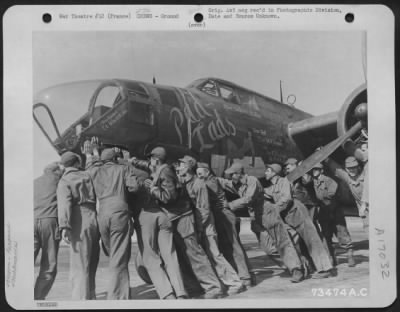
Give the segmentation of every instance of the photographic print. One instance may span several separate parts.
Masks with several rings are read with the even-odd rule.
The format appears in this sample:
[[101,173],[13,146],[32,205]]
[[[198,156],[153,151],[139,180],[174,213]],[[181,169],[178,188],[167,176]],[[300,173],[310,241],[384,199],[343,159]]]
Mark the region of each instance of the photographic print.
[[[375,283],[394,283],[394,236],[388,234],[392,225],[389,214],[378,217],[374,205],[379,175],[369,161],[388,166],[395,149],[387,150],[385,156],[379,151],[379,138],[386,133],[387,143],[395,138],[389,121],[375,132],[379,116],[391,115],[393,97],[389,93],[385,104],[376,102],[378,85],[390,81],[387,63],[382,65],[385,75],[378,79],[376,49],[380,50],[376,35],[363,24],[348,28],[348,8],[276,6],[148,7],[81,9],[73,6],[45,11],[52,15],[51,22],[32,27],[28,32],[30,40],[31,86],[24,96],[31,102],[24,103],[32,167],[25,178],[30,186],[26,201],[22,242],[18,244],[14,234],[22,229],[10,225],[17,215],[5,213],[6,248],[9,266],[6,270],[6,286],[15,290],[21,260],[32,278],[23,287],[28,297],[27,304],[39,308],[113,308],[136,308],[130,300],[140,300],[144,307],[206,307],[271,307],[300,307],[293,302],[300,300],[308,307],[349,306],[370,306],[379,296]],[[388,211],[394,212],[392,188],[387,188]],[[354,16],[369,16],[370,10],[361,11]],[[308,14],[310,18],[303,28],[298,27]],[[320,16],[329,16],[324,24]],[[272,27],[267,23],[278,18]]]

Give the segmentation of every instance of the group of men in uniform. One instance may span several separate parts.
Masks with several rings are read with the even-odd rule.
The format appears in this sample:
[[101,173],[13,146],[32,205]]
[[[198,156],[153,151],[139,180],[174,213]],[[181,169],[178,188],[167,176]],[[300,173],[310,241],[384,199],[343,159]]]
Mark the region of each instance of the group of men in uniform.
[[[246,208],[251,218],[251,228],[268,254],[279,253],[281,260],[292,275],[291,282],[300,282],[312,273],[312,278],[326,278],[335,275],[336,258],[331,236],[336,235],[340,245],[347,249],[348,265],[355,266],[352,243],[342,209],[336,199],[337,185],[335,180],[325,175],[322,164],[316,165],[310,173],[291,183],[284,175],[295,169],[299,162],[293,158],[288,159],[283,168],[278,164],[267,164],[265,174],[267,184],[263,186],[259,179],[246,173],[242,163],[234,162],[225,172],[225,178],[215,176],[207,163],[203,163],[188,155],[180,159],[175,167],[167,164],[167,151],[162,147],[155,147],[148,156],[148,160],[124,159],[117,149],[107,148],[100,153],[93,142],[86,141],[83,149],[86,159],[86,168],[82,169],[82,159],[77,153],[65,152],[59,162],[47,166],[42,177],[35,180],[35,257],[42,248],[40,271],[35,286],[35,300],[45,299],[52,285],[57,271],[57,256],[60,237],[70,246],[70,274],[72,285],[72,300],[96,299],[95,276],[99,259],[100,245],[109,259],[109,269],[107,299],[130,299],[128,263],[131,255],[131,236],[135,230],[144,265],[160,299],[217,298],[242,292],[255,284],[255,278],[239,236],[239,229],[235,211]],[[354,157],[347,157],[344,171],[331,160],[325,161],[333,174],[347,183],[364,218],[368,215],[368,200],[364,189],[366,164],[361,172],[360,162]],[[228,201],[227,194],[233,195],[235,199]]]

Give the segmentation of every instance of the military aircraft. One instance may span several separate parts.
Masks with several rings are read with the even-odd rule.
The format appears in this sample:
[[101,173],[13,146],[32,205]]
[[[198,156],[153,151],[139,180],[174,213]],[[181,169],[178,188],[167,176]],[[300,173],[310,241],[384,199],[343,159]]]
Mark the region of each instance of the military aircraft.
[[228,165],[231,159],[249,157],[249,165],[260,168],[260,159],[264,162],[283,162],[288,155],[301,157],[300,152],[286,131],[288,124],[311,117],[311,115],[270,98],[224,80],[213,78],[198,79],[185,88],[179,88],[136,81],[122,80],[85,81],[51,87],[39,93],[35,98],[34,111],[34,119],[49,141],[59,154],[68,149],[79,152],[81,143],[88,138],[95,136],[106,145],[118,146],[129,151],[133,156],[142,157],[154,146],[161,145],[167,148],[172,159],[189,153],[211,163],[213,169],[220,173],[222,169]]
[[[264,177],[265,163],[283,163],[288,157],[296,157],[302,159],[309,156],[288,178],[294,180],[310,170],[314,165],[334,153],[333,157],[343,161],[343,150],[338,147],[350,140],[358,140],[361,129],[366,127],[367,115],[367,92],[366,85],[361,86],[351,93],[338,112],[315,117],[296,108],[227,81],[215,78],[203,78],[195,81],[185,88],[180,88],[130,80],[115,79],[107,80],[82,81],[54,86],[39,92],[34,99],[33,116],[35,121],[52,146],[60,155],[67,149],[81,154],[81,147],[84,141],[96,137],[106,146],[116,146],[129,152],[130,156],[143,157],[155,146],[165,146],[171,160],[190,154],[203,161],[209,162],[216,175],[222,175],[224,170],[235,159],[242,159],[248,172],[258,177]],[[136,260],[136,269],[145,282],[152,283],[138,252]],[[352,206],[356,205],[347,191],[347,196],[342,192],[342,197]],[[346,214],[356,215],[358,210],[354,209]],[[325,146],[316,152],[315,148]]]
[[[338,148],[349,140],[356,141],[362,129],[367,128],[367,91],[365,83],[351,93],[338,112],[315,117],[290,105],[284,104],[278,101],[225,80],[214,78],[203,78],[195,81],[184,88],[121,79],[81,81],[53,86],[38,93],[34,99],[33,116],[35,121],[52,146],[60,154],[67,150],[71,150],[80,153],[80,148],[84,141],[94,136],[99,138],[103,145],[116,146],[128,151],[130,155],[141,158],[155,146],[164,146],[168,151],[171,160],[190,154],[209,163],[216,175],[222,175],[224,170],[235,159],[242,159],[249,174],[259,177],[264,177],[264,164],[274,162],[283,163],[288,157],[307,158],[297,170],[288,177],[292,180],[299,177],[332,153],[334,158],[342,161],[344,157],[343,149]],[[321,146],[325,147],[314,154],[315,149]]]

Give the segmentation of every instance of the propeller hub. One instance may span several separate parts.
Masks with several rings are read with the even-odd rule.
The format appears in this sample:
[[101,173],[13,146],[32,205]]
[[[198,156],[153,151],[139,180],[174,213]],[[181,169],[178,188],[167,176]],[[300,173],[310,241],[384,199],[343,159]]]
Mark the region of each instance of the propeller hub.
[[357,119],[358,120],[365,120],[367,119],[368,111],[367,107],[367,103],[362,103],[358,105],[357,106],[354,111],[354,115]]

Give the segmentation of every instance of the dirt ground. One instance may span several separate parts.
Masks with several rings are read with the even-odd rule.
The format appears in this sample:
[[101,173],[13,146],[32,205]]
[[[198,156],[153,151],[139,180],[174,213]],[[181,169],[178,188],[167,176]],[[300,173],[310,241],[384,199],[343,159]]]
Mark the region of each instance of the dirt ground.
[[[257,284],[242,293],[225,298],[228,299],[297,298],[309,298],[321,296],[321,291],[343,292],[353,291],[353,296],[363,296],[368,294],[369,286],[369,253],[368,234],[363,230],[361,220],[356,217],[347,217],[348,227],[355,246],[354,254],[356,262],[356,267],[347,267],[347,261],[344,250],[337,249],[337,276],[324,279],[307,279],[300,283],[296,284],[291,283],[289,274],[259,248],[255,235],[250,231],[249,220],[242,219],[241,231],[240,235],[250,260],[257,279]],[[52,301],[65,301],[71,299],[71,288],[69,280],[69,250],[67,245],[61,244],[58,259],[58,273],[54,284],[46,300]],[[152,285],[147,285],[141,280],[136,271],[134,261],[138,249],[134,236],[132,246],[132,256],[129,265],[131,292],[131,299],[159,299]],[[98,300],[106,299],[107,275],[108,258],[101,252],[96,278],[96,292]],[[35,278],[38,274],[40,254],[35,264]],[[332,295],[340,296],[340,293],[332,293]]]

